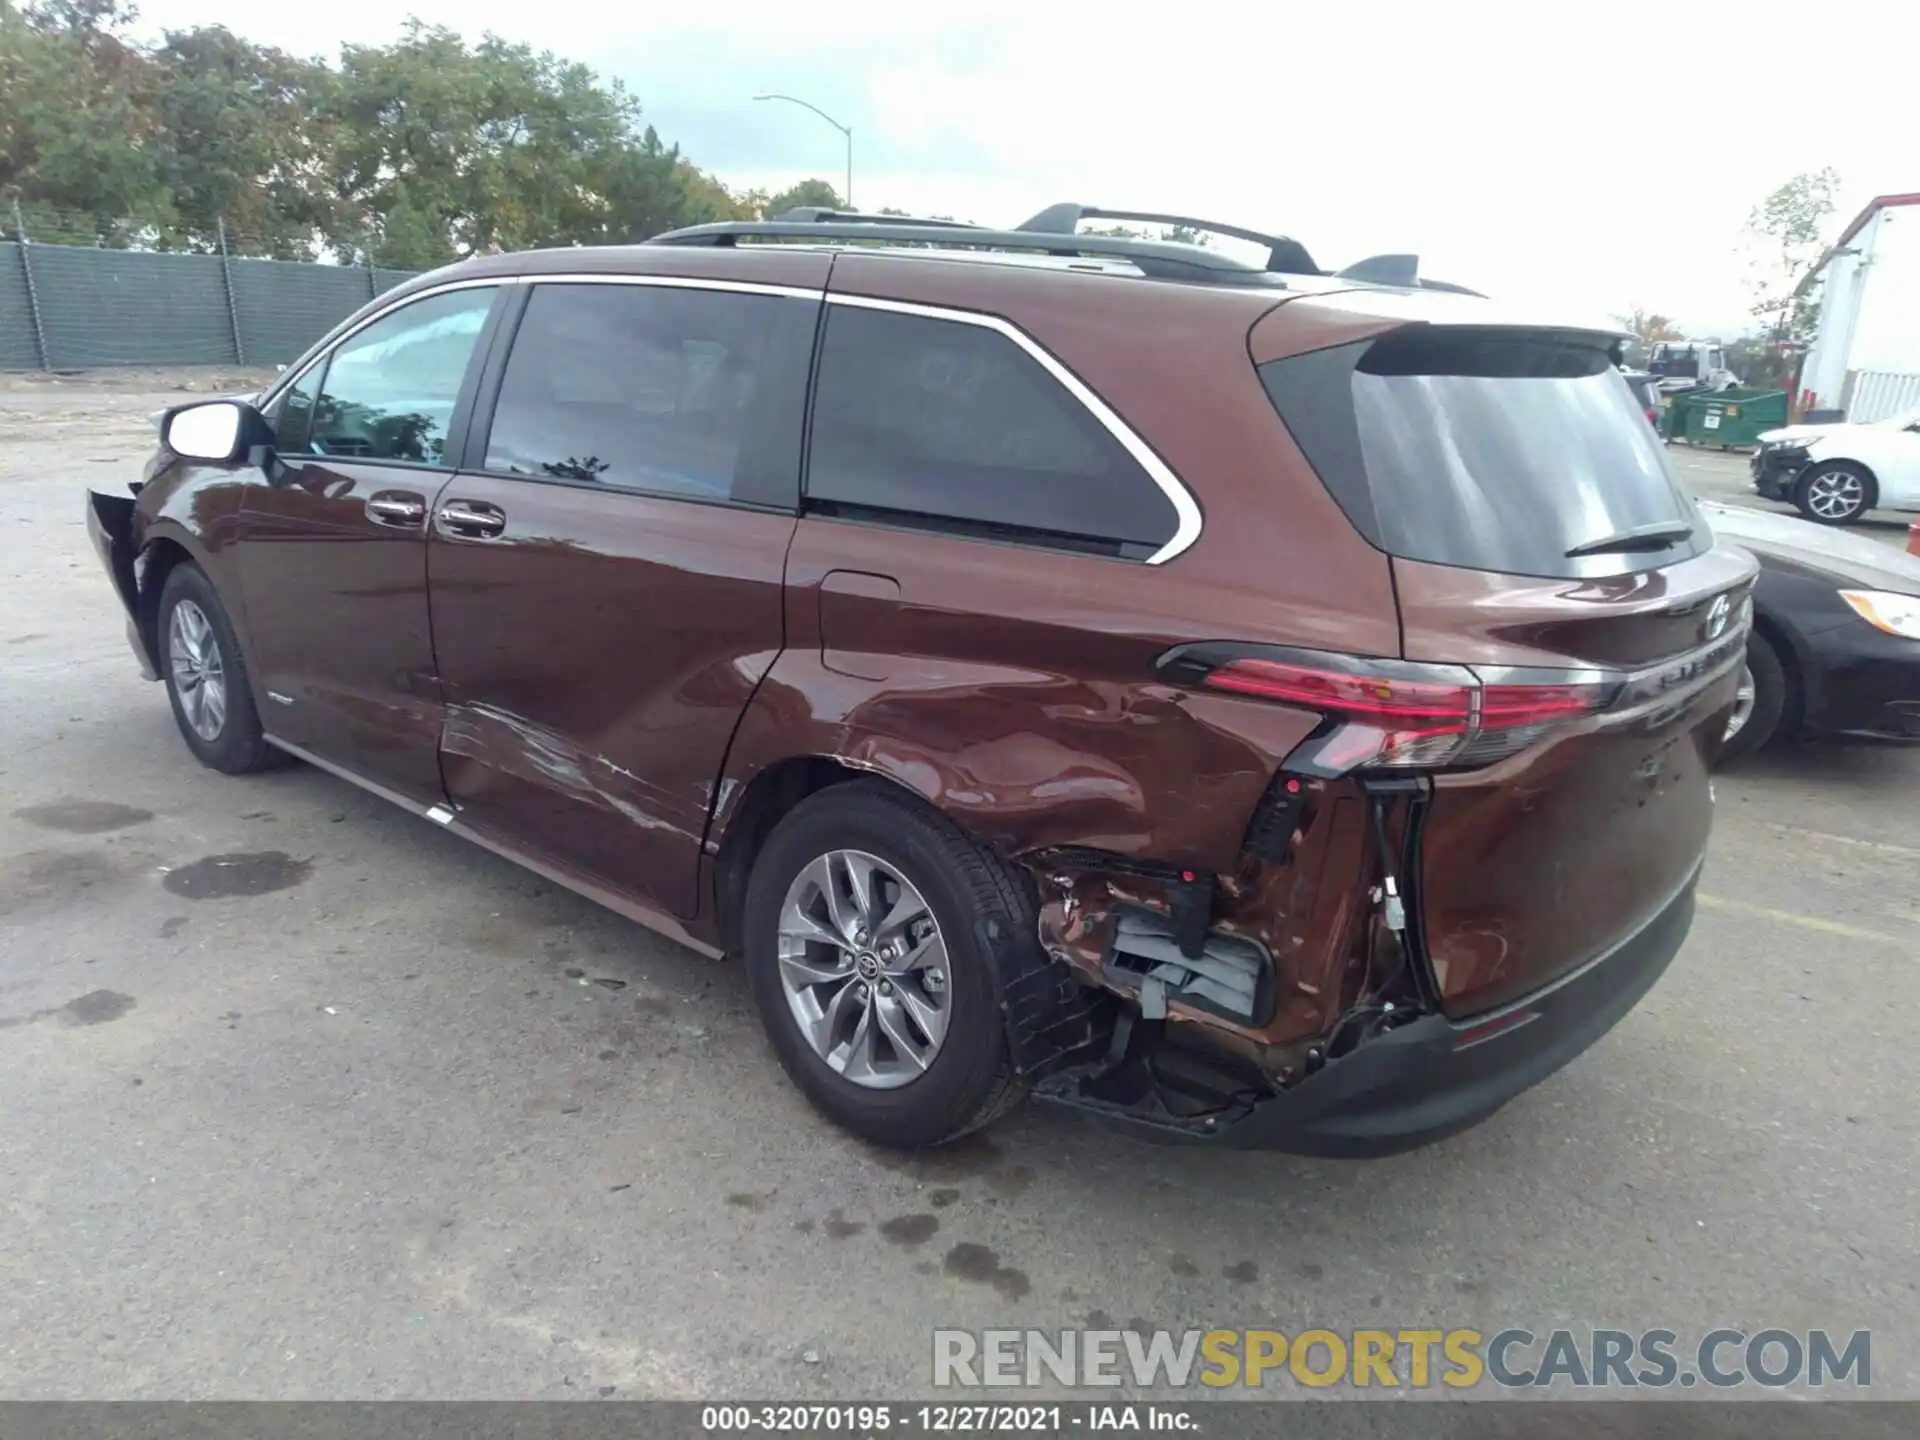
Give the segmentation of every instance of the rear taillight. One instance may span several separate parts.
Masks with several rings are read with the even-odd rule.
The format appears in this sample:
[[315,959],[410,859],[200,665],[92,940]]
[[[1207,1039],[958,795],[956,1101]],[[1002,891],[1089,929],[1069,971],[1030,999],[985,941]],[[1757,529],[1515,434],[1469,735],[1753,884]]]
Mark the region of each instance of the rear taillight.
[[1377,767],[1427,768],[1487,765],[1516,753],[1564,725],[1603,709],[1619,686],[1605,683],[1486,683],[1464,667],[1306,653],[1285,659],[1226,653],[1226,647],[1189,645],[1163,658],[1162,673],[1201,688],[1260,698],[1320,712],[1328,722],[1287,759],[1287,769],[1332,774]]

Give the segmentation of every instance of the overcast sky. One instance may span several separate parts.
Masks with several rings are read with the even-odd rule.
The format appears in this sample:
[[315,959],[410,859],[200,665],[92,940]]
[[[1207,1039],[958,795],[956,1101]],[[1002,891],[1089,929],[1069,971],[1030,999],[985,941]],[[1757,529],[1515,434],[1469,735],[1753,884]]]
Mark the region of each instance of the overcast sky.
[[[841,182],[841,135],[799,108],[750,100],[762,89],[799,94],[853,128],[855,201],[1009,225],[1053,201],[1192,213],[1292,234],[1325,266],[1384,251],[1418,251],[1423,272],[1507,297],[1611,314],[1636,305],[1677,317],[1697,333],[1738,333],[1750,302],[1740,226],[1753,203],[1793,172],[1831,164],[1843,175],[1837,228],[1873,194],[1919,190],[1920,6],[1905,0],[1830,5],[1540,0],[1522,4],[1158,0],[970,0],[964,5],[747,0],[631,5],[415,0],[411,12],[474,37],[485,30],[555,50],[628,83],[663,136],[732,186],[778,188],[811,174]],[[218,23],[288,50],[332,56],[341,43],[392,39],[409,7],[378,0],[263,6],[252,0],[146,0],[142,28]]]

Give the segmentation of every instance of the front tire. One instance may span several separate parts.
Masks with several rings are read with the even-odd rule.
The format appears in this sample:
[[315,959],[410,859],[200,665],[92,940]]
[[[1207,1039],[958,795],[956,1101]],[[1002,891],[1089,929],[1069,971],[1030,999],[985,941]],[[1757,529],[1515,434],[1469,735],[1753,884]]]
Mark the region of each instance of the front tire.
[[1795,485],[1793,501],[1804,517],[1818,524],[1843,525],[1856,522],[1877,503],[1873,477],[1856,464],[1836,461],[1813,465],[1801,474]]
[[862,1138],[889,1147],[919,1148],[952,1140],[995,1119],[1023,1098],[1027,1086],[1013,1070],[989,956],[978,939],[980,932],[1021,935],[1037,946],[1031,902],[1011,872],[939,814],[881,781],[856,781],[830,787],[799,804],[772,832],[755,861],[748,887],[742,929],[744,958],[760,1017],[783,1068],[821,1114]]
[[157,629],[162,670],[173,713],[184,741],[203,765],[235,776],[271,767],[278,755],[265,741],[245,661],[227,613],[207,575],[192,563],[181,563],[168,572],[160,598]]

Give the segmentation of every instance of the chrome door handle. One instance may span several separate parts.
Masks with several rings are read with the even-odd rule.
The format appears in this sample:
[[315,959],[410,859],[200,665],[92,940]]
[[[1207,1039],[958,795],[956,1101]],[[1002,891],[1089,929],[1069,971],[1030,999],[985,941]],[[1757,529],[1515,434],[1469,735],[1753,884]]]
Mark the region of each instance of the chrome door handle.
[[379,522],[394,525],[419,525],[426,517],[426,503],[421,497],[390,493],[382,493],[369,498],[365,503],[365,510],[369,517]]
[[442,530],[467,538],[499,536],[506,528],[506,517],[497,507],[461,500],[452,500],[441,506],[436,515]]

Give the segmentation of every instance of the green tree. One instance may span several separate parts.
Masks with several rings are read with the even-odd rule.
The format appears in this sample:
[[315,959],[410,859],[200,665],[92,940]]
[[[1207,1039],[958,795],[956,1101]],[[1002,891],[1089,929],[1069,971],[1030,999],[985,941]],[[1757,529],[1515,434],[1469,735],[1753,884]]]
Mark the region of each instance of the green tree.
[[1665,315],[1635,307],[1629,311],[1612,317],[1622,328],[1632,335],[1644,346],[1658,342],[1683,338],[1682,332],[1676,323]]
[[[643,239],[677,225],[758,215],[766,197],[736,196],[643,123],[638,100],[588,67],[488,35],[471,46],[453,31],[412,21],[395,44],[344,47],[336,67],[259,46],[219,26],[169,32],[157,45],[137,45],[127,35],[136,12],[123,0],[0,0],[0,201],[21,200],[34,238],[212,250],[225,230],[235,249],[300,259],[324,251],[344,260],[416,269],[495,250]],[[815,196],[791,191],[782,203],[804,203]]]
[[723,184],[682,158],[677,147],[666,146],[651,126],[646,128],[637,144],[606,160],[603,190],[607,204],[602,221],[573,237],[587,243],[634,243],[677,227],[751,216]]
[[619,83],[603,84],[590,68],[489,35],[470,49],[453,31],[413,21],[395,45],[345,47],[327,119],[337,128],[333,153],[338,197],[362,218],[369,234],[335,230],[335,248],[352,255],[367,245],[383,265],[416,268],[478,253],[566,243],[631,227],[615,211],[611,191],[642,198],[658,172],[671,172],[679,156],[639,127],[640,104]]
[[792,209],[802,207],[817,207],[838,210],[847,209],[846,203],[830,183],[822,179],[808,178],[761,201],[761,215],[771,220]]
[[1187,244],[1206,247],[1212,239],[1210,235],[1193,227],[1181,225],[1163,226],[1153,229],[1122,224],[1113,224],[1105,226],[1089,226],[1079,233],[1098,237],[1136,239]]
[[1833,208],[1840,177],[1831,167],[1798,174],[1771,192],[1750,212],[1745,228],[1755,267],[1751,284],[1756,299],[1750,310],[1775,343],[1790,342],[1801,346],[1810,343],[1817,321],[1817,307],[1803,291],[1802,284],[1823,252],[1822,235]]
[[331,128],[315,114],[327,110],[333,75],[323,64],[252,44],[217,26],[169,33],[150,57],[155,73],[154,104],[160,125],[156,146],[173,216],[168,239],[184,248],[212,250],[223,220],[231,245],[282,258],[313,259],[317,235],[336,224],[338,203],[326,180],[331,158]]
[[1741,380],[1744,386],[1761,389],[1792,389],[1800,358],[1791,346],[1784,345],[1769,334],[1761,333],[1741,337],[1729,342],[1725,351],[1728,366]]
[[123,221],[101,237],[118,243],[167,213],[166,188],[149,145],[157,128],[151,109],[152,73],[146,58],[120,34],[136,18],[134,9],[118,0],[48,0],[19,9],[0,0],[0,196]]

